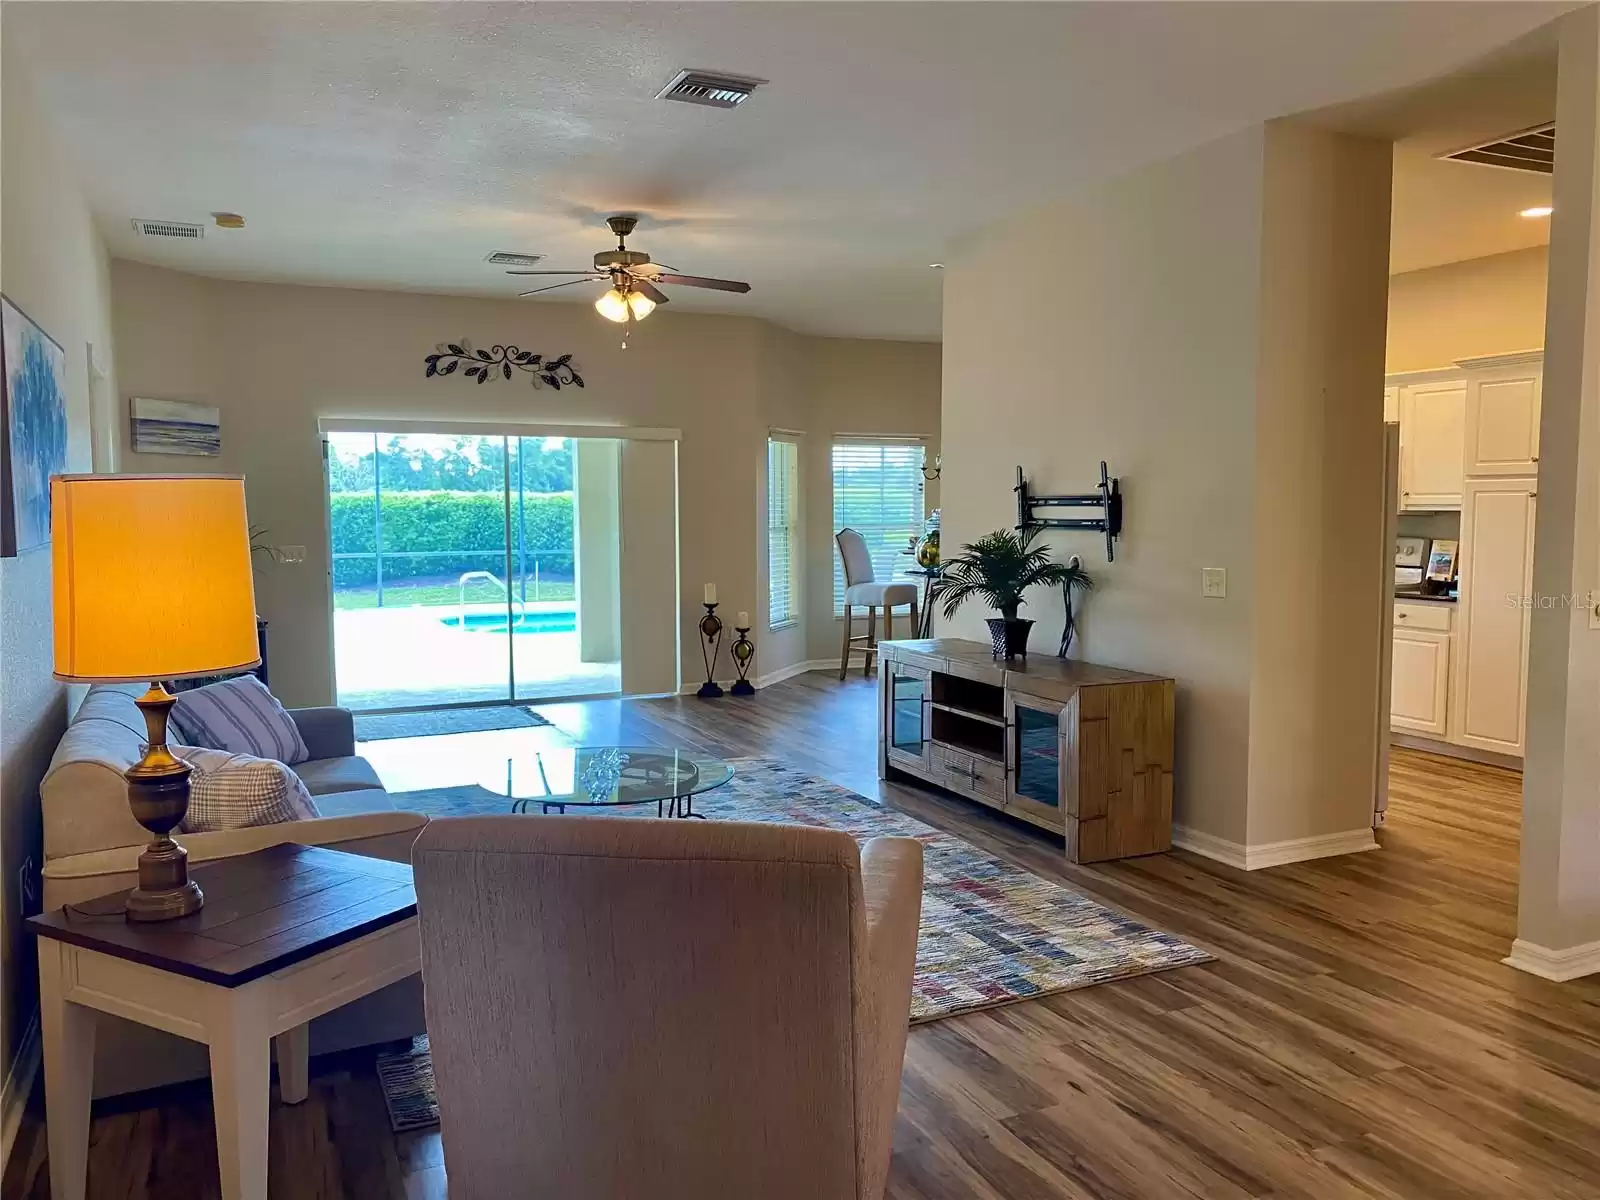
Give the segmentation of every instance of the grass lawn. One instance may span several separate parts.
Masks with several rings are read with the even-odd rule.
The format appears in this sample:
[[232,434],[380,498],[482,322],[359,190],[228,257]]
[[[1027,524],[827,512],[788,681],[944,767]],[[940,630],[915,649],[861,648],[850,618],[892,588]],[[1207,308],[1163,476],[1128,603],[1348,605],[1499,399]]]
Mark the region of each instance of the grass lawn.
[[[384,585],[384,607],[429,606],[454,606],[460,603],[462,596],[458,583],[432,583],[425,581],[405,581]],[[376,587],[340,588],[335,590],[335,606],[338,611],[377,608]],[[530,580],[525,597],[528,603],[575,599],[575,585],[569,581],[541,581],[536,591]],[[504,592],[491,585],[479,583],[468,586],[464,599],[471,604],[504,603]]]

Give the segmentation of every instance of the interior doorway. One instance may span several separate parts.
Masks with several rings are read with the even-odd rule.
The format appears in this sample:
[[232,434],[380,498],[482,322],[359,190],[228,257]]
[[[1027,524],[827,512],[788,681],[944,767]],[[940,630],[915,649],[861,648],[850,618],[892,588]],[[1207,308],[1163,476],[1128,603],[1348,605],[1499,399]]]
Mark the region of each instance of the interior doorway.
[[613,439],[481,433],[340,430],[324,433],[337,703],[368,712],[616,695],[621,689],[619,443]]

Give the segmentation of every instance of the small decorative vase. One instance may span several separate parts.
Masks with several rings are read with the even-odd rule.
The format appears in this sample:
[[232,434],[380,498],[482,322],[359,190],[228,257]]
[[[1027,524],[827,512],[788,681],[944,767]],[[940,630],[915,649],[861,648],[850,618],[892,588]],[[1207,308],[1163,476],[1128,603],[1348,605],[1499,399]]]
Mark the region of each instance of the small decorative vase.
[[1019,657],[1026,657],[1029,634],[1034,623],[1031,619],[1007,620],[1003,618],[988,618],[986,621],[991,637],[994,658],[1003,658],[1009,661]]

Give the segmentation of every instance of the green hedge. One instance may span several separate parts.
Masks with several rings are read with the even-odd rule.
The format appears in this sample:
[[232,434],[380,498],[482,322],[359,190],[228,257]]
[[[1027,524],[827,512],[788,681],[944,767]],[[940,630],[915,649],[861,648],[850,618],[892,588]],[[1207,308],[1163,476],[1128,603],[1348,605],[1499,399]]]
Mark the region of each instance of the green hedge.
[[[498,492],[419,491],[385,493],[382,502],[383,573],[386,580],[454,575],[473,570],[490,570],[500,577],[504,572],[505,522],[503,494]],[[512,497],[513,567],[520,547],[531,554],[538,551],[540,574],[570,580],[573,568],[573,502],[570,493],[524,495],[519,534],[517,497]],[[373,553],[375,496],[368,492],[330,494],[332,547],[335,553]],[[335,585],[341,587],[368,586],[376,580],[376,560],[335,560]],[[412,557],[418,552],[451,552],[445,556]]]

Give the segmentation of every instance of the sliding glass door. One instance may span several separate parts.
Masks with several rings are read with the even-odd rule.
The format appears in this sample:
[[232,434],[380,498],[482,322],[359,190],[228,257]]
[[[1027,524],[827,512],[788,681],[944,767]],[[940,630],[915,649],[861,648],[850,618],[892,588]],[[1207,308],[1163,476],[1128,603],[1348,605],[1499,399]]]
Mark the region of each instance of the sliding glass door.
[[620,683],[618,662],[586,659],[578,635],[575,442],[569,439],[485,435],[329,432],[326,437],[336,678],[339,704],[355,709],[372,710],[545,699],[616,692]]

